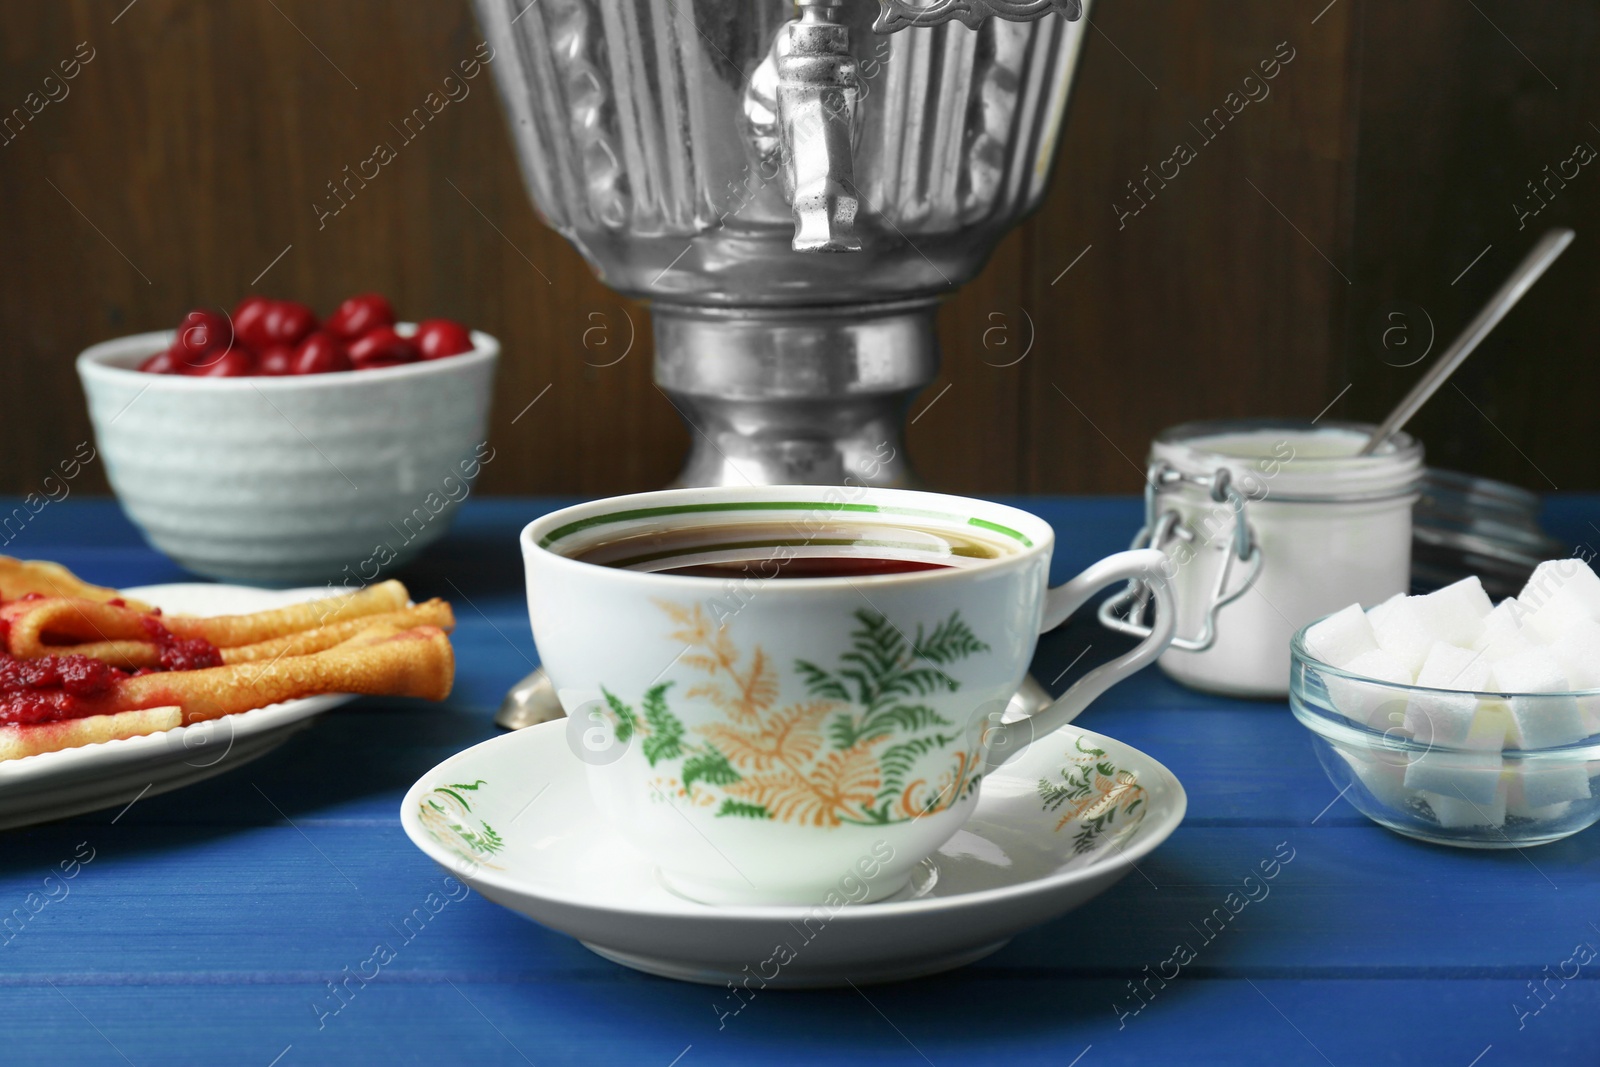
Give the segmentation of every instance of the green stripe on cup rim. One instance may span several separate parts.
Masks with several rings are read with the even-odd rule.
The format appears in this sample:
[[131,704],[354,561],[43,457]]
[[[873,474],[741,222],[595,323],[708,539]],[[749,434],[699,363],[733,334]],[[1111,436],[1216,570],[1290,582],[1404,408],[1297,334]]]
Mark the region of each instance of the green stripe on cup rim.
[[[612,560],[605,560],[603,565],[624,569],[666,559],[686,559],[711,553],[785,547],[835,547],[887,549],[921,553],[932,556],[928,545],[922,543],[850,538],[775,538],[759,540],[711,543],[667,550]],[[988,559],[971,548],[953,547],[949,555],[964,558]]]
[[951,521],[991,531],[1010,538],[1031,549],[1035,543],[1021,532],[997,523],[975,517],[964,517],[926,509],[820,501],[735,501],[720,503],[686,504],[633,509],[576,520],[560,527],[541,538],[537,545],[546,549],[569,536],[600,526],[629,521],[677,515],[725,512],[779,511],[817,511],[893,515]]

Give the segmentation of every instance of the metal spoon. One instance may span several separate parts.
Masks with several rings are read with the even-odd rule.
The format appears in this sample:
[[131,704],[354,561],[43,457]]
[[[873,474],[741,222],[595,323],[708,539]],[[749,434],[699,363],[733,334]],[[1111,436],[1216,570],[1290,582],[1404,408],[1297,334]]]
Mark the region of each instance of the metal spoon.
[[1576,236],[1572,229],[1560,228],[1548,231],[1533,248],[1488,303],[1427,371],[1406,396],[1378,427],[1358,454],[1370,455],[1391,436],[1402,428],[1446,381],[1561,254]]
[[537,668],[509,690],[495,718],[496,725],[509,730],[516,730],[565,717],[565,712],[548,677],[541,668]]

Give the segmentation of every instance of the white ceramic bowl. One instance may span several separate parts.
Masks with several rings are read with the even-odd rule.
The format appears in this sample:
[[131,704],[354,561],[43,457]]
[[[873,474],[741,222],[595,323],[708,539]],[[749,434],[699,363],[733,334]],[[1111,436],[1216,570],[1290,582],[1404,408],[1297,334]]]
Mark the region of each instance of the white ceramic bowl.
[[488,334],[473,331],[474,350],[457,356],[380,370],[288,377],[198,378],[140,373],[137,364],[172,343],[173,332],[149,332],[105,342],[85,350],[76,362],[109,481],[124,508],[154,546],[199,575],[258,584],[337,582],[355,586],[372,580],[442,536],[482,465],[492,459],[486,426],[499,343]]

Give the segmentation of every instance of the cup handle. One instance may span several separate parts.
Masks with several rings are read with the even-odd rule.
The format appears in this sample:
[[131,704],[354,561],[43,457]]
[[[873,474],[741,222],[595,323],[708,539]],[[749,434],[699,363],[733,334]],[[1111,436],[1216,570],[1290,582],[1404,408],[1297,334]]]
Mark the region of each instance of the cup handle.
[[1147,583],[1153,595],[1154,611],[1150,634],[1134,649],[1092,670],[1047,707],[1026,718],[1007,723],[994,723],[989,729],[986,769],[997,767],[1023,750],[1029,742],[1073,721],[1091,703],[1108,689],[1156,660],[1172,641],[1176,627],[1175,603],[1168,578],[1163,571],[1167,556],[1157,549],[1123,551],[1096,562],[1068,582],[1047,592],[1040,633],[1059,627],[1097,591],[1113,583],[1137,579]]

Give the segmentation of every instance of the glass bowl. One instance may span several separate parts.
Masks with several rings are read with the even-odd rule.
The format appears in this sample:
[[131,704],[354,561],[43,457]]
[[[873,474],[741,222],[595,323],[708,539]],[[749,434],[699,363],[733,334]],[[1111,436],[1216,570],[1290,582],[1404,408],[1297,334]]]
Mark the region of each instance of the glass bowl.
[[[1290,702],[1295,717],[1311,731],[1315,752],[1334,785],[1363,815],[1398,833],[1424,841],[1470,848],[1517,848],[1553,842],[1586,829],[1600,817],[1600,689],[1544,695],[1449,691],[1380,681],[1321,663],[1306,647],[1304,637],[1312,622],[1293,637]],[[1538,745],[1516,739],[1531,734]]]

